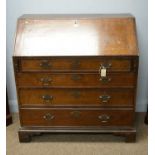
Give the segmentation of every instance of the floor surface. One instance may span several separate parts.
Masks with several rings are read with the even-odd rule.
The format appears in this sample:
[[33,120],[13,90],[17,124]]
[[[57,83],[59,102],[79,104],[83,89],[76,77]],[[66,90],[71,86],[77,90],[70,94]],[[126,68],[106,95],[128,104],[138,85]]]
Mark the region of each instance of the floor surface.
[[18,134],[17,134],[19,126],[18,114],[14,114],[13,117],[13,124],[7,127],[6,131],[7,133],[6,137],[7,143],[7,155],[147,155],[148,144],[147,137],[147,127],[144,123],[144,115],[137,115],[136,119],[137,131],[137,142],[135,143],[126,143],[124,142],[124,138],[111,135],[103,134],[47,134],[40,136],[38,136],[34,137],[30,143],[19,143],[18,138]]

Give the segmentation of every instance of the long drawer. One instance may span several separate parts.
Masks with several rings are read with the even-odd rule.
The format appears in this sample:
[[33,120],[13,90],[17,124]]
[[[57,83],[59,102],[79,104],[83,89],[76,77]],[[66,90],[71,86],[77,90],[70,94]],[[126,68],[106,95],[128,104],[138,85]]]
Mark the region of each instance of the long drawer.
[[134,113],[132,110],[114,110],[94,109],[73,109],[75,108],[69,109],[51,109],[47,108],[49,109],[20,109],[21,123],[22,126],[129,126],[133,125]]
[[68,58],[60,57],[56,57],[52,58],[25,58],[21,59],[20,68],[21,66],[21,71],[50,71],[48,72],[55,71],[74,71],[72,70],[79,71],[98,71],[101,66],[101,65],[105,67],[105,69],[106,67],[108,72],[115,72],[130,71],[132,68],[132,59],[111,58],[105,57],[101,58],[89,57],[78,57],[74,58],[72,57]]
[[66,105],[71,106],[77,105],[82,106],[91,106],[89,105],[96,106],[119,106],[133,106],[134,100],[134,93],[133,89],[84,89],[76,89],[78,88],[72,89],[66,89],[68,88],[61,89],[57,88],[53,89],[33,89],[27,88],[29,89],[19,89],[19,102],[22,107],[22,105],[33,106],[68,106]]
[[52,73],[54,74],[46,73],[18,73],[16,78],[17,86],[22,87],[43,87],[41,86],[48,87],[126,87],[134,87],[136,83],[136,77],[134,73],[125,73],[127,74],[121,73],[109,73],[105,78],[101,78],[99,74],[82,73],[76,74],[78,73]]

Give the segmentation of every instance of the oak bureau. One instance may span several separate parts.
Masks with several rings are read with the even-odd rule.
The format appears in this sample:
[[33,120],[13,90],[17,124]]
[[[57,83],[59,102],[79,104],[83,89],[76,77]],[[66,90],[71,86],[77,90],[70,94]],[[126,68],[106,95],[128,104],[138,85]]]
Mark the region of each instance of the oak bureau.
[[135,119],[136,92],[138,68],[138,47],[137,43],[135,19],[132,15],[128,14],[112,15],[92,15],[23,15],[18,19],[14,50],[13,60],[19,108],[20,124],[21,126],[18,133],[20,142],[26,142],[30,141],[32,136],[42,133],[57,133],[61,132],[66,133],[110,133],[119,136],[124,136],[127,142],[134,142],[136,138]]

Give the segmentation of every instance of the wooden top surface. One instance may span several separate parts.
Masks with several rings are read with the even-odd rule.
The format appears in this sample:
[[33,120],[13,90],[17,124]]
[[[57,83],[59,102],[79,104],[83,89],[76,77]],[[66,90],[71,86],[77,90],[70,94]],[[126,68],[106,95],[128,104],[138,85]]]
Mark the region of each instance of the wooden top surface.
[[138,55],[138,50],[135,26],[135,20],[133,16],[129,14],[125,14],[121,15],[117,14],[118,15],[25,15],[21,16],[18,20],[15,42],[14,52],[14,56],[117,56],[134,56]]

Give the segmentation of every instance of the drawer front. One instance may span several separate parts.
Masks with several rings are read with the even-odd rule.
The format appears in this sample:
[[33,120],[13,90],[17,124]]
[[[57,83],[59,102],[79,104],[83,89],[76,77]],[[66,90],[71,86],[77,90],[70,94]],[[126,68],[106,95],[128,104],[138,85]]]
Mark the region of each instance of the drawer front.
[[19,103],[22,105],[33,106],[37,105],[38,106],[68,106],[66,105],[71,106],[77,105],[82,106],[91,106],[89,105],[96,106],[123,106],[133,106],[134,100],[134,90],[132,89],[59,89],[55,88],[57,89],[19,89]]
[[24,126],[129,126],[133,125],[133,111],[129,110],[113,110],[93,109],[95,110],[89,109],[41,109],[20,109],[21,119],[21,125]]
[[136,81],[136,77],[134,73],[129,73],[123,74],[125,73],[111,74],[107,74],[106,78],[101,78],[99,74],[76,74],[66,73],[61,74],[57,73],[53,74],[47,73],[18,73],[17,76],[17,86],[22,87],[65,87],[108,87],[118,87],[125,86],[130,87],[135,86]]
[[100,58],[85,58],[81,57],[83,58],[60,58],[42,59],[21,59],[21,70],[24,71],[50,71],[48,72],[55,71],[69,71],[73,70],[80,71],[86,71],[84,70],[91,71],[99,71],[100,67],[103,66],[108,69],[106,70],[108,71],[113,72],[122,71],[130,71],[132,67],[131,68],[131,64],[132,64],[130,59],[124,59]]

